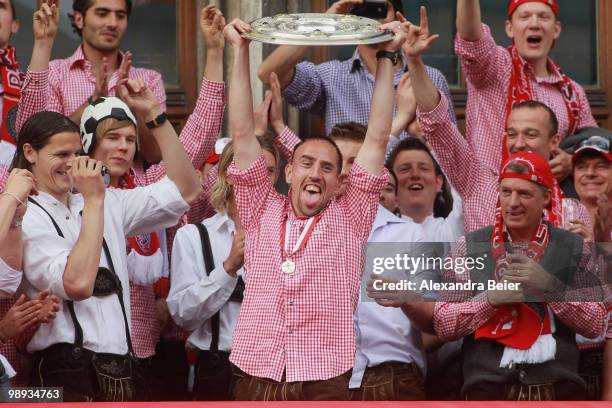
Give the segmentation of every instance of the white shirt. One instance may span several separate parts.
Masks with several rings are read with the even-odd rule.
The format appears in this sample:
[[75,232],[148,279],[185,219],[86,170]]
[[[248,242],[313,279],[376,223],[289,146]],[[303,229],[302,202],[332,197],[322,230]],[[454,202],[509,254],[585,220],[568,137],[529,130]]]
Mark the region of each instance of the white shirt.
[[[356,388],[360,387],[366,367],[373,367],[386,362],[394,362],[416,363],[424,376],[426,371],[425,353],[422,346],[421,331],[411,324],[409,319],[400,308],[384,307],[371,300],[361,298],[354,315],[356,334],[356,353],[354,366],[348,388]],[[399,218],[379,205],[377,216],[374,222],[368,242],[425,242],[423,227],[413,222]],[[368,275],[364,273],[364,279],[369,279]]]
[[[0,298],[10,298],[14,295],[22,280],[22,272],[16,270],[12,268],[0,257]],[[16,372],[7,359],[0,353],[0,362],[4,367],[7,375],[10,379],[15,376]]]
[[[9,168],[11,164],[16,150],[16,147],[12,144],[3,140],[0,140],[0,165],[5,165]],[[0,122],[2,115],[0,113]],[[1,105],[0,108],[1,110]]]
[[[208,230],[215,267],[207,277],[199,232],[194,225],[188,225],[179,229],[174,239],[171,264],[171,284],[167,302],[170,313],[175,322],[184,329],[192,332],[186,341],[190,347],[202,350],[209,350],[212,337],[212,332],[210,318],[220,310],[219,329],[219,351],[231,351],[232,337],[241,303],[228,301],[239,279],[230,276],[223,268],[223,263],[229,255],[232,244],[232,235],[235,231],[234,223],[227,215],[219,213],[203,221]],[[237,274],[242,275],[242,267]]]
[[[31,298],[44,289],[49,289],[51,293],[69,301],[63,285],[63,276],[69,254],[78,238],[81,226],[81,211],[84,205],[83,197],[78,194],[70,196],[68,208],[47,193],[41,193],[34,199],[51,214],[65,237],[59,236],[47,214],[31,203],[23,220],[24,256],[24,275],[23,289]],[[128,318],[130,322],[130,301],[125,243],[125,237],[175,225],[189,206],[183,199],[175,184],[165,176],[158,182],[145,187],[139,187],[129,190],[107,189],[104,204],[104,236],[109,248],[116,271],[123,288],[123,298]],[[73,302],[75,310],[84,334],[84,347],[92,351],[125,354],[127,349],[124,320],[119,301],[116,294]],[[42,324],[27,347],[29,352],[39,351],[59,342],[74,343],[75,337],[74,326],[66,304],[62,302],[56,318],[48,324]],[[108,267],[108,261],[102,250],[100,266]]]
[[[439,242],[452,243],[456,242],[461,236],[465,235],[464,230],[464,219],[461,199],[456,191],[452,188],[453,203],[453,207],[447,218],[437,217],[435,219],[433,215],[428,216],[420,225],[424,228],[425,234],[424,242]],[[414,222],[412,218],[403,214],[401,218]]]

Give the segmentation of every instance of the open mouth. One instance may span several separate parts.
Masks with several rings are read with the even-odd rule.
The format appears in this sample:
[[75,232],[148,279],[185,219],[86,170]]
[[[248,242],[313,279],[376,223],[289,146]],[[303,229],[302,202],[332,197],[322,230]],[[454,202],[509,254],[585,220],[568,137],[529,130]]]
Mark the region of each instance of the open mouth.
[[415,183],[408,186],[408,190],[413,191],[421,191],[424,189],[424,185],[423,185],[419,183]]
[[527,36],[527,42],[532,45],[539,45],[542,41],[542,37],[538,35]]
[[311,208],[316,207],[319,203],[322,194],[322,190],[320,186],[315,184],[306,184],[303,189],[304,193],[303,197],[303,201],[306,206]]

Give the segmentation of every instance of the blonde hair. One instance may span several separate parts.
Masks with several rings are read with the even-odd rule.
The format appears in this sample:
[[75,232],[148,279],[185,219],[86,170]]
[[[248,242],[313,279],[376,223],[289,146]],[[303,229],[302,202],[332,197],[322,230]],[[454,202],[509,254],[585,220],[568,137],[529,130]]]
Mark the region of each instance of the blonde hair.
[[[227,170],[234,158],[233,142],[229,142],[225,147],[220,157],[218,164],[218,170],[217,179],[211,190],[210,197],[210,203],[214,210],[219,213],[228,213],[229,205],[230,200],[233,196],[233,188],[227,176]],[[280,164],[280,154],[269,137],[257,137],[260,144],[263,149],[271,153],[275,157],[277,169]]]

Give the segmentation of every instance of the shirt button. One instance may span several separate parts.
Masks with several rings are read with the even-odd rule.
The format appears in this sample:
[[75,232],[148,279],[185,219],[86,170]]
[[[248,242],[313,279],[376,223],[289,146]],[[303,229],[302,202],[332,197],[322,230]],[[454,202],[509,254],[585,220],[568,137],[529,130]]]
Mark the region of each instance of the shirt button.
[[66,216],[66,220],[69,220],[71,218],[68,216]]
[[288,334],[292,334],[293,331],[290,327],[288,330]]
[[519,374],[519,379],[520,381],[524,381],[526,379],[527,375],[527,373],[525,371],[521,370]]
[[293,301],[289,301],[289,306],[293,306],[294,302]]

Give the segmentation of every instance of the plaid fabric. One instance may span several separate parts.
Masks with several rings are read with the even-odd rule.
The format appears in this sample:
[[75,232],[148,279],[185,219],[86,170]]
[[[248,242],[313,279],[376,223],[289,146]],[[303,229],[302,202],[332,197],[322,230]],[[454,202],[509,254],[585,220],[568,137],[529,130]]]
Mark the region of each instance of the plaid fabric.
[[[502,146],[505,124],[504,114],[512,67],[512,59],[508,50],[496,44],[489,27],[483,24],[483,36],[479,41],[471,42],[463,40],[457,35],[455,42],[455,52],[461,59],[462,68],[467,80],[468,90],[468,97],[466,109],[466,132],[468,141],[474,153],[486,166],[497,169],[501,166]],[[564,98],[559,89],[563,81],[561,74],[553,70],[548,78],[537,79],[530,64],[526,63],[524,67],[534,92],[534,99],[547,105],[554,111],[559,122],[559,132],[562,138],[567,136],[569,123],[567,106]],[[581,108],[577,127],[597,126],[591,112],[589,103],[582,87],[573,81],[574,87],[578,94],[578,102]]]
[[348,371],[353,366],[355,350],[354,330],[352,317],[356,305],[363,264],[363,249],[376,215],[379,194],[385,184],[388,173],[385,169],[377,176],[369,174],[357,161],[353,166],[348,179],[348,189],[342,197],[332,200],[320,214],[320,218],[306,244],[292,259],[297,264],[293,274],[282,273],[281,266],[284,258],[279,236],[286,222],[292,223],[287,243],[290,248],[294,246],[308,219],[295,217],[288,198],[277,193],[269,180],[264,160],[262,156],[247,169],[240,172],[233,163],[227,172],[234,185],[238,210],[246,233],[245,266],[247,288],[234,334],[231,361],[249,375],[280,381],[286,372],[286,382],[323,380],[330,379]]
[[156,316],[155,299],[152,285],[146,286],[138,285],[130,282],[131,324],[131,333],[134,352],[138,358],[147,358],[155,355],[155,349],[160,337],[160,327]]
[[[302,62],[297,65],[294,79],[283,92],[283,96],[288,103],[302,110],[317,114],[324,118],[326,135],[334,125],[341,122],[352,121],[367,125],[373,95],[374,81],[374,76],[369,72],[356,51],[354,55],[346,61],[335,60],[316,65],[309,62]],[[426,70],[434,85],[445,95],[450,99],[450,93],[447,81],[443,74],[435,68],[427,66]],[[404,69],[396,72],[394,76],[394,83],[396,88],[407,67],[404,61]],[[449,105],[450,117],[455,118],[454,109]],[[401,138],[406,136],[405,131]]]
[[[19,130],[30,116],[35,113],[46,110],[58,112],[68,116],[75,112],[93,93],[95,89],[95,75],[92,71],[92,64],[86,60],[80,45],[73,55],[66,59],[54,60],[49,63],[49,69],[42,72],[33,72],[28,70],[22,88],[22,95],[17,116],[17,129]],[[165,110],[166,96],[162,76],[157,72],[152,70],[140,68],[131,68],[128,75],[130,79],[142,79],[151,89]],[[111,76],[108,86],[109,96],[115,96],[117,81],[119,77],[119,73],[117,69]]]
[[[488,302],[486,290],[473,297],[468,291],[449,292],[444,293],[444,301],[436,302],[434,310],[434,328],[437,335],[444,341],[454,340],[469,335],[493,316],[496,310]],[[588,332],[594,335],[601,335],[604,330],[603,324],[605,313],[604,303],[590,302],[550,302],[549,305],[556,317],[573,331],[583,333]],[[579,270],[592,271],[581,275],[592,275],[595,268],[591,245],[585,242],[583,249],[583,256],[578,267]],[[452,269],[446,269],[443,273],[444,282],[467,282],[470,278],[470,273],[456,274]],[[456,258],[465,258],[467,254],[467,244],[464,236],[457,243],[452,256]],[[520,246],[513,246],[514,253],[527,256],[528,245]],[[587,281],[583,286],[590,287]]]
[[[418,120],[427,141],[435,153],[438,161],[452,186],[456,189],[462,200],[465,228],[466,233],[480,229],[493,224],[498,199],[499,175],[499,169],[488,166],[476,155],[456,126],[449,119],[446,109],[447,100],[443,94],[440,102],[436,108],[430,112],[417,112]],[[564,201],[564,205],[573,205],[574,209],[573,213],[577,219],[584,223],[588,229],[592,231],[592,221],[587,209],[576,200]]]

